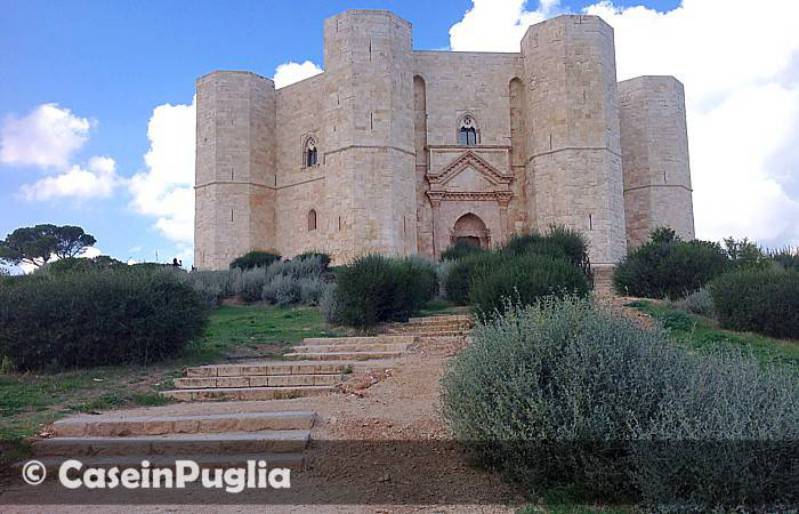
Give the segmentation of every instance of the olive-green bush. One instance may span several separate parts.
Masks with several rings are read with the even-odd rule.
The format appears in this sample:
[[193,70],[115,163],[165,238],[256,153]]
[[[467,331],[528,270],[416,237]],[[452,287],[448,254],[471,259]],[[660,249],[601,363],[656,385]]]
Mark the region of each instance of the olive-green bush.
[[483,266],[478,266],[474,269],[469,290],[470,303],[481,316],[490,317],[503,313],[508,305],[508,298],[521,305],[531,305],[544,296],[563,296],[567,295],[586,296],[591,289],[585,274],[576,266],[566,259],[532,253],[528,254],[508,256],[500,255],[495,261]]
[[[379,255],[370,255],[360,258],[338,270],[336,278],[335,298],[324,299],[326,317],[347,325],[362,327],[368,327],[384,321],[403,321],[418,311],[424,304],[435,296],[437,289],[435,266],[421,259],[411,258],[402,259],[392,258]],[[337,312],[331,313],[328,306],[335,306]]]
[[717,318],[721,326],[732,330],[756,332],[779,338],[799,339],[799,272],[779,269],[745,269],[722,275],[710,283],[710,289]]
[[202,297],[174,271],[122,269],[97,272],[68,273],[39,277],[33,276],[17,281],[13,287],[0,288],[0,357],[7,357],[18,370],[55,370],[117,364],[148,364],[178,354],[188,342],[202,333],[208,316],[208,308]]
[[237,268],[243,270],[247,270],[259,267],[264,268],[268,267],[272,263],[281,259],[280,255],[272,252],[260,251],[250,251],[231,262],[230,268]]
[[36,271],[38,273],[58,273],[81,272],[89,272],[120,268],[129,266],[125,263],[107,256],[102,255],[91,258],[85,258],[69,257],[51,262],[43,266]]
[[716,243],[697,240],[685,242],[675,237],[673,231],[661,231],[654,232],[652,240],[631,251],[619,263],[614,271],[613,282],[616,292],[622,295],[656,298],[680,298],[699,289],[729,268],[731,263],[721,246]]
[[470,243],[462,241],[458,241],[446,249],[441,253],[442,260],[458,260],[470,255],[484,251],[480,247]]
[[[469,254],[459,259],[446,275],[444,284],[447,299],[459,305],[480,303],[477,309],[487,314],[501,308],[502,302],[495,294],[510,294],[518,300],[533,301],[545,291],[550,293],[564,289],[582,295],[585,287],[590,287],[591,277],[588,256],[588,245],[584,236],[576,231],[553,225],[545,234],[534,232],[522,235],[515,235],[503,246],[491,251]],[[478,297],[472,294],[472,288],[479,276],[482,287]],[[533,261],[543,263],[544,269],[537,269],[531,265]],[[582,274],[583,278],[576,277],[572,270]]]
[[799,478],[794,467],[799,454],[799,378],[793,369],[759,364],[753,357],[740,354],[695,354],[674,344],[662,330],[645,328],[616,314],[594,306],[587,300],[549,298],[533,306],[509,308],[506,314],[473,330],[471,344],[449,362],[442,383],[444,416],[457,439],[464,443],[479,464],[497,470],[536,497],[546,489],[567,488],[604,503],[633,501],[645,505],[645,513],[666,507],[677,511],[708,512],[719,506],[750,511],[752,506],[794,504],[799,500]]

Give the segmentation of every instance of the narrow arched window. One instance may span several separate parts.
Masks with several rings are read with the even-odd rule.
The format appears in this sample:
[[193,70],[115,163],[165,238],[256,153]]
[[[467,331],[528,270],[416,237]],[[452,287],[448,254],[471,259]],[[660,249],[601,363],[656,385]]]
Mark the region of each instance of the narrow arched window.
[[461,145],[467,145],[469,146],[477,144],[477,131],[476,124],[472,116],[467,114],[462,117],[459,124],[458,137],[458,143]]
[[312,167],[317,166],[318,162],[318,151],[315,139],[313,137],[309,137],[305,143],[304,154],[304,163],[305,167]]
[[317,214],[315,210],[311,209],[308,213],[307,217],[308,231],[313,231],[317,229]]

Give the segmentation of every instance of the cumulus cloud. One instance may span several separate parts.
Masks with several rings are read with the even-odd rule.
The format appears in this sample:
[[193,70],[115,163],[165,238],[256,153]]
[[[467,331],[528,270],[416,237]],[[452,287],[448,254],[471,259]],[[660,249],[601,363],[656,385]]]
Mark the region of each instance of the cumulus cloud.
[[540,22],[555,13],[558,5],[558,0],[542,0],[537,10],[529,11],[525,9],[526,0],[473,0],[472,8],[465,13],[463,19],[450,28],[450,46],[452,50],[461,51],[477,51],[518,52],[520,48],[520,42],[528,26]]
[[[799,10],[799,3],[794,0],[766,0],[755,9],[748,0],[683,0],[680,6],[664,13],[644,6],[621,7],[606,0],[586,7],[583,12],[602,16],[615,30],[619,81],[641,75],[672,74],[685,83],[697,236],[717,241],[727,235],[748,236],[770,245],[799,244],[799,186],[795,178],[796,149],[799,145],[799,37],[795,25]],[[452,50],[518,51],[520,39],[529,24],[559,13],[557,0],[542,1],[536,9],[526,10],[524,0],[473,0],[473,7],[449,30]]]
[[311,61],[307,60],[300,64],[292,61],[278,65],[275,71],[273,79],[276,88],[280,88],[316,75],[323,72],[321,68]]
[[20,118],[10,115],[6,116],[0,129],[0,163],[12,165],[34,166],[44,168],[68,168],[74,153],[82,147],[88,139],[89,131],[93,124],[89,119],[76,116],[68,109],[53,103],[47,103],[39,106],[26,115]]
[[153,226],[168,239],[189,244],[193,241],[195,136],[196,105],[194,101],[190,104],[164,104],[155,108],[148,124],[148,136],[150,147],[144,158],[147,169],[133,176],[129,182],[129,188],[132,195],[132,206],[138,213],[157,218]]
[[[104,254],[100,249],[94,247],[87,247],[84,252],[76,257],[79,258],[93,258]],[[28,263],[20,263],[17,267],[21,271],[26,274],[30,273],[36,270],[38,268],[32,264]],[[55,255],[51,255],[51,256],[48,262],[51,263],[60,259]]]
[[82,200],[92,198],[106,198],[112,195],[114,188],[123,181],[117,174],[115,161],[111,158],[96,156],[90,159],[86,168],[74,164],[68,171],[55,176],[46,177],[32,184],[23,185],[20,192],[25,199],[35,201],[49,200],[56,198],[72,198]]

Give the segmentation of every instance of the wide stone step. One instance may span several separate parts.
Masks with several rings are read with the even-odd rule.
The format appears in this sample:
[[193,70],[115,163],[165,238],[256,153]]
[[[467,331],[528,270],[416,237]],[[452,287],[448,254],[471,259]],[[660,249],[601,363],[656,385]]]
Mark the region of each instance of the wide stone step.
[[289,353],[284,355],[284,358],[291,360],[304,359],[326,361],[334,360],[349,361],[362,361],[376,359],[389,359],[403,356],[403,352],[389,351],[377,352],[379,351],[371,351],[369,352],[335,352],[313,353]]
[[254,401],[288,399],[325,394],[336,390],[335,386],[299,386],[297,387],[260,387],[238,388],[211,388],[177,389],[161,392],[163,396],[179,401]]
[[151,436],[111,437],[59,437],[37,441],[32,444],[33,453],[38,456],[61,456],[65,457],[94,456],[145,455],[225,454],[302,452],[310,439],[310,430],[281,430],[258,432],[230,432],[214,434],[175,434]]
[[212,365],[185,369],[185,376],[191,378],[261,376],[282,375],[340,374],[345,371],[346,366],[339,364],[310,362],[305,363],[264,362],[266,363],[233,364]]
[[420,324],[443,323],[450,322],[460,322],[473,323],[473,318],[469,315],[439,315],[437,316],[414,317],[408,318],[408,323],[413,324],[415,323]]
[[180,434],[234,432],[254,432],[268,430],[310,430],[314,424],[315,414],[310,411],[289,411],[283,412],[234,413],[208,415],[186,416],[139,416],[125,417],[109,415],[87,416],[77,416],[56,421],[53,425],[53,431],[56,436],[64,437],[100,436],[105,437],[147,435]]
[[388,333],[394,334],[399,333],[407,333],[412,332],[417,337],[446,336],[464,336],[469,334],[469,330],[437,330],[421,329],[417,330],[402,328],[398,329],[389,329]]
[[342,337],[320,338],[308,338],[304,339],[302,344],[305,346],[326,345],[355,345],[378,344],[392,344],[409,345],[414,343],[414,337],[411,335],[378,335],[380,336],[362,337]]
[[[266,468],[283,467],[295,470],[300,470],[304,468],[304,455],[298,451],[288,453],[248,453],[215,455],[201,454],[159,455],[126,455],[104,456],[81,456],[80,460],[84,468],[93,468],[108,469],[116,467],[122,470],[130,468],[141,469],[142,462],[146,460],[150,463],[150,469],[157,468],[175,469],[175,461],[184,460],[191,460],[204,469],[240,467],[246,468],[248,461],[254,461],[257,467],[258,461],[266,461]],[[48,472],[48,480],[57,477],[57,471],[64,461],[74,459],[74,457],[52,456],[50,457],[37,457],[38,461],[44,465]],[[27,461],[16,463],[15,467],[21,468]]]
[[372,343],[368,344],[345,344],[323,345],[301,345],[292,347],[293,353],[331,353],[354,352],[406,352],[409,346],[408,344],[393,344]]
[[331,386],[337,384],[340,380],[341,374],[316,374],[312,375],[275,375],[228,377],[191,377],[174,379],[174,387],[178,389],[213,388],[271,387],[321,386]]

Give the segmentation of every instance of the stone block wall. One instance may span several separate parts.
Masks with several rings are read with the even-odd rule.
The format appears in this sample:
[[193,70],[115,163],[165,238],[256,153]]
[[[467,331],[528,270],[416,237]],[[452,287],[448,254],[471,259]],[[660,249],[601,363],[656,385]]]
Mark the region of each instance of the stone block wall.
[[525,98],[527,110],[526,125],[526,177],[531,186],[534,200],[530,217],[535,219],[538,230],[545,230],[550,224],[560,224],[583,231],[589,239],[591,260],[596,264],[611,264],[617,262],[626,252],[624,209],[622,198],[622,175],[613,32],[612,28],[596,16],[561,16],[530,27],[522,40],[522,49],[527,87]]
[[694,239],[694,223],[685,108],[684,87],[676,78],[664,76],[646,76],[619,82],[619,96],[624,179],[624,198],[627,215],[627,235],[630,247],[635,247],[646,241],[651,231],[660,226],[670,226],[684,239]]

